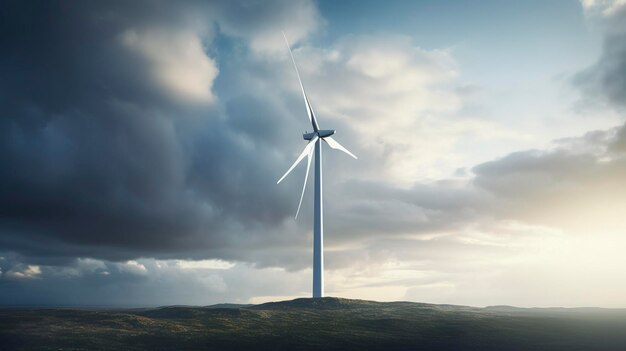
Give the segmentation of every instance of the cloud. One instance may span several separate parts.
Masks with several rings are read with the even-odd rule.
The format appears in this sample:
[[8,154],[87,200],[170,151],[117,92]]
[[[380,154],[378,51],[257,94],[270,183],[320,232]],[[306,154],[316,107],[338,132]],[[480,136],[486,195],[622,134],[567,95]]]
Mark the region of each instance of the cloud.
[[475,185],[492,193],[499,202],[496,212],[503,216],[513,217],[532,223],[541,223],[551,226],[566,229],[571,233],[592,232],[597,231],[600,222],[604,230],[620,231],[626,224],[619,213],[625,209],[622,199],[626,194],[621,184],[626,173],[625,154],[620,147],[623,143],[625,126],[611,130],[590,132],[581,137],[557,141],[556,147],[549,150],[533,150],[514,153],[500,159],[478,165],[472,169],[476,175],[473,181]]
[[13,278],[20,279],[32,279],[36,278],[41,275],[41,267],[34,265],[23,266],[15,267],[11,270],[10,270],[5,273],[5,277],[9,279]]
[[604,35],[604,41],[602,55],[596,63],[577,74],[573,81],[582,88],[584,93],[592,95],[601,101],[605,101],[622,110],[626,103],[626,2],[619,0],[611,0],[609,1],[582,1],[583,7],[588,18],[602,28]]
[[582,0],[581,3],[585,12],[589,16],[598,16],[606,18],[609,18],[620,15],[620,13],[626,9],[626,1],[622,0]]
[[[71,305],[86,305],[151,306],[181,303],[203,305],[224,302],[248,303],[251,298],[257,296],[275,296],[281,293],[290,293],[297,296],[303,294],[308,287],[309,280],[302,274],[289,273],[277,268],[258,269],[245,264],[229,263],[229,267],[194,266],[193,261],[140,259],[129,262],[116,262],[88,259],[77,259],[64,266],[39,266],[36,279],[30,278],[2,276],[0,283],[0,292],[4,304],[52,305],[56,304]],[[23,272],[27,266],[15,266],[13,270]],[[3,264],[20,264],[12,260]],[[181,270],[181,264],[187,266]]]
[[121,263],[117,264],[118,269],[124,272],[139,275],[145,274],[147,271],[146,267],[142,264],[138,262],[135,260],[130,260],[123,263]]
[[[219,74],[216,59],[209,54],[216,34],[198,19],[213,22],[212,4],[184,3],[179,6],[156,6],[154,2],[137,6],[114,2],[104,6],[67,8],[59,4],[49,4],[47,9],[15,4],[8,11],[25,15],[26,28],[19,14],[2,25],[10,28],[0,38],[4,49],[0,68],[6,78],[1,84],[6,113],[1,121],[0,188],[3,219],[0,223],[0,246],[46,263],[82,257],[126,261],[145,256],[245,259],[246,254],[233,249],[242,238],[264,235],[268,246],[281,234],[280,221],[286,216],[285,191],[269,191],[267,184],[274,184],[276,156],[268,161],[257,157],[259,152],[275,156],[274,147],[258,137],[276,129],[269,124],[259,123],[254,140],[249,138],[248,124],[237,120],[250,117],[270,121],[287,117],[286,111],[279,102],[261,104],[259,98],[247,95],[252,89],[237,89],[239,96],[220,98],[214,90]],[[242,109],[238,101],[256,100],[258,109]],[[227,71],[224,80],[236,79],[237,71]],[[266,206],[265,201],[276,203],[271,207]],[[252,40],[243,33],[243,40]]]
[[181,269],[231,269],[234,265],[233,263],[221,260],[199,260],[193,261],[177,260],[176,263]]
[[214,60],[208,57],[205,52],[200,37],[192,33],[172,33],[155,30],[139,33],[135,30],[129,29],[122,33],[120,40],[124,47],[143,56],[149,64],[156,83],[160,84],[176,96],[194,102],[212,102],[215,98],[211,90],[214,80],[219,72]]

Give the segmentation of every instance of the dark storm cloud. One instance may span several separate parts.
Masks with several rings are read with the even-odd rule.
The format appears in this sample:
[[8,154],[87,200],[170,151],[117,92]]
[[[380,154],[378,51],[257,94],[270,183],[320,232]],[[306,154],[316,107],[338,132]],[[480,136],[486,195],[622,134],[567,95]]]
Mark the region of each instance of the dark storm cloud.
[[[281,160],[267,143],[267,138],[280,131],[268,123],[245,123],[246,114],[255,116],[250,121],[275,120],[285,116],[278,103],[261,103],[258,99],[242,97],[225,102],[225,109],[217,105],[189,106],[174,99],[152,79],[153,72],[143,57],[121,47],[120,37],[129,29],[190,31],[209,44],[215,35],[210,30],[215,11],[210,4],[151,2],[113,2],[90,4],[10,2],[2,6],[0,38],[0,99],[3,109],[0,127],[0,248],[20,252],[32,261],[41,261],[44,256],[54,263],[63,257],[90,257],[121,260],[142,256],[174,257],[225,256],[232,259],[244,259],[245,253],[227,249],[254,233],[269,236],[287,214],[286,188],[269,190],[277,175],[273,164]],[[209,23],[198,28],[194,19]]]

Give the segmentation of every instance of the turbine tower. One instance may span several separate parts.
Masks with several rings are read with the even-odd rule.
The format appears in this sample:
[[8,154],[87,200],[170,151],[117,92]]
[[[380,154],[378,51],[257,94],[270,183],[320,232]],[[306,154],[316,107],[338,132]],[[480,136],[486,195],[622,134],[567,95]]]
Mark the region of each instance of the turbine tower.
[[313,298],[317,298],[324,297],[324,284],[323,269],[324,265],[323,246],[323,197],[322,174],[322,140],[327,143],[330,147],[344,152],[356,159],[358,158],[331,137],[335,132],[335,130],[324,130],[320,129],[315,115],[306,94],[288,41],[284,33],[283,33],[300,85],[308,116],[314,132],[302,134],[304,139],[309,141],[302,152],[296,160],[283,176],[276,182],[278,184],[307,156],[307,169],[305,175],[304,182],[299,204],[296,212],[295,219],[298,216],[305,191],[313,153],[315,153],[314,205],[314,217],[313,232],[314,236],[313,259]]

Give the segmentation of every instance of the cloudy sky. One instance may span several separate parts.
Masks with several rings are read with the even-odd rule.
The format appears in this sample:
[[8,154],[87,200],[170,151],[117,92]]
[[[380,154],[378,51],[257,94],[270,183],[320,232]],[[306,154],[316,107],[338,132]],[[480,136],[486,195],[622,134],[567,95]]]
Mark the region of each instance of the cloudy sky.
[[324,153],[326,294],[351,298],[479,305],[626,307],[626,48],[626,0],[484,1],[346,1],[233,1],[225,2],[112,1],[91,3],[7,1],[0,6],[0,305],[139,305],[243,303],[311,296],[312,194],[306,193],[301,217],[294,219],[305,166],[298,167],[281,185],[275,184],[304,146],[301,133],[310,128],[281,30],[288,36],[321,127],[337,129],[337,139],[359,156],[358,162],[339,152]]

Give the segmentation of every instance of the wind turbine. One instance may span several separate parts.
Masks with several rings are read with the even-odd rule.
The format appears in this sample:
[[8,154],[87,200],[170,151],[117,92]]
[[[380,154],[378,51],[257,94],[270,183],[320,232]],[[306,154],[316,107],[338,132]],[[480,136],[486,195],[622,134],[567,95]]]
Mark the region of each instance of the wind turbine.
[[331,137],[335,132],[335,130],[324,130],[320,128],[313,110],[307,97],[288,41],[284,33],[283,33],[300,85],[308,116],[314,132],[302,134],[304,139],[309,141],[302,152],[285,174],[276,182],[278,184],[307,156],[307,169],[305,175],[303,187],[297,211],[295,217],[297,219],[301,206],[308,178],[313,153],[315,153],[314,208],[314,222],[313,229],[314,237],[313,260],[313,298],[319,298],[324,296],[323,259],[323,217],[322,164],[322,140],[327,143],[330,147],[344,152],[357,160],[357,157]]

